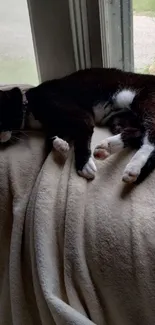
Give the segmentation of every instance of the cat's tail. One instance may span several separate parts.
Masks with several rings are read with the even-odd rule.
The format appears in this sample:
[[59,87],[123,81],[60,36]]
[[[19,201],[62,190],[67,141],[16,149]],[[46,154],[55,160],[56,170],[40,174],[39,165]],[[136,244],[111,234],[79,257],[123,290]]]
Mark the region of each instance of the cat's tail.
[[136,184],[139,184],[144,181],[147,176],[151,173],[152,173],[155,168],[155,148],[150,155],[146,163],[143,167],[139,176],[136,181]]

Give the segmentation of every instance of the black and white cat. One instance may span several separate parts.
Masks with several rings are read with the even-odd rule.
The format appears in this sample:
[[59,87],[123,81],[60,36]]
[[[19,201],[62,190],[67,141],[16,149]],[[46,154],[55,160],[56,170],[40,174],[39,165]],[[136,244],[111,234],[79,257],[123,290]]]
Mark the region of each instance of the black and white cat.
[[[124,72],[116,69],[94,68],[79,71],[61,79],[54,80],[45,82],[36,87],[29,89],[25,94],[27,102],[27,112],[26,116],[33,115],[34,119],[39,121],[45,130],[48,141],[60,152],[65,152],[69,150],[69,142],[74,142],[75,158],[75,164],[77,172],[82,176],[88,179],[92,179],[95,177],[96,167],[91,155],[90,144],[95,125],[104,125],[109,124],[114,131],[122,130],[121,134],[116,135],[105,140],[95,149],[94,156],[99,159],[104,159],[111,154],[120,150],[124,147],[129,146],[136,148],[140,148],[126,168],[122,179],[127,182],[133,182],[142,175],[143,179],[155,166],[155,76],[137,74]],[[12,131],[21,127],[25,110],[21,92],[17,87],[9,91],[0,92],[0,141],[5,142],[9,140]]]

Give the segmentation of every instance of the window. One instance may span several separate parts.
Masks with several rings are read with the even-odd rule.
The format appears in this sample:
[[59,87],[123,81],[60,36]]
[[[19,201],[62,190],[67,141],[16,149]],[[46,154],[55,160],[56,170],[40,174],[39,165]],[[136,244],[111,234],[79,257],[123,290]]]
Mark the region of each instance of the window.
[[134,29],[133,27],[134,37],[134,55],[135,71],[137,71],[143,73],[148,73],[155,74],[155,0],[133,0],[133,18],[134,24],[133,22]]
[[38,83],[38,78],[35,59],[30,25],[28,9],[26,0],[5,0],[0,3],[0,84],[9,83],[23,83],[34,84],[34,85]]
[[[155,73],[155,0],[115,0],[111,1],[103,0],[65,0],[67,1],[56,0],[45,1],[39,0],[7,0],[1,1],[0,10],[0,83],[21,83],[38,84],[38,75],[40,81],[60,77],[81,68],[100,66],[110,67],[117,67],[129,71],[134,71],[151,73]],[[33,43],[35,50],[35,56],[34,54]]]

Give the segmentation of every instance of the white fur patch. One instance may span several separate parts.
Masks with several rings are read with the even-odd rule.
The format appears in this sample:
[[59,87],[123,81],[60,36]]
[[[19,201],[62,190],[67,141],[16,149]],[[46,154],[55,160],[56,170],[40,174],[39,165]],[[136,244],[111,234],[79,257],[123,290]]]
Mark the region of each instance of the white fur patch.
[[82,170],[83,171],[78,171],[78,174],[83,177],[89,180],[89,179],[93,179],[95,176],[95,174],[97,170],[94,162],[92,158],[90,157],[88,161],[84,166]]
[[62,154],[66,154],[69,150],[69,144],[64,140],[58,137],[55,137],[54,141],[53,142],[53,146],[55,150]]
[[154,147],[149,141],[147,136],[145,136],[143,145],[142,146],[136,153],[131,160],[127,165],[124,172],[122,180],[127,183],[131,183],[135,182],[140,174],[141,170],[147,161],[151,153],[155,148]]
[[120,151],[124,148],[124,145],[120,134],[104,139],[95,149],[94,152],[94,156],[96,159],[103,160],[105,159],[112,154],[113,154]]
[[10,131],[4,131],[0,133],[0,143],[4,143],[8,142],[11,138],[12,132]]
[[133,100],[136,95],[136,91],[128,89],[124,89],[120,91],[113,96],[114,105],[116,108],[120,108],[129,107],[133,101]]

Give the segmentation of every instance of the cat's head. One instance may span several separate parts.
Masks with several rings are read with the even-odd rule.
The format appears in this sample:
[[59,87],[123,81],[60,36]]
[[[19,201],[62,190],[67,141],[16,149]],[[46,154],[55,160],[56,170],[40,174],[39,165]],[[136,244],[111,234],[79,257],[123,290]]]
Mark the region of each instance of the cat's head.
[[4,143],[10,140],[12,133],[12,131],[17,130],[19,130],[22,124],[23,119],[22,98],[22,94],[19,88],[18,89],[17,87],[10,90],[0,90],[0,143]]

